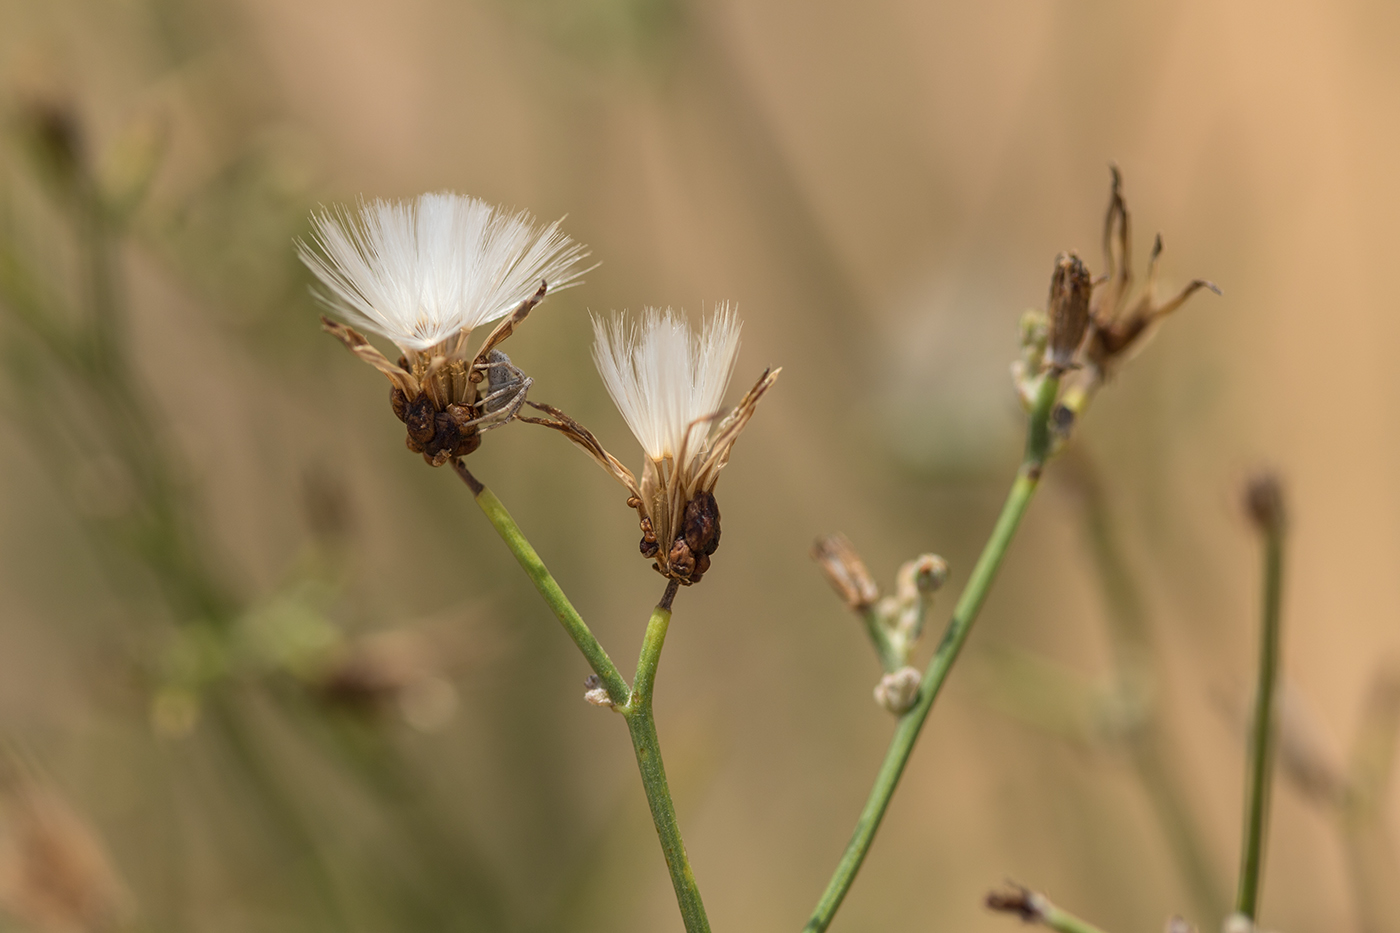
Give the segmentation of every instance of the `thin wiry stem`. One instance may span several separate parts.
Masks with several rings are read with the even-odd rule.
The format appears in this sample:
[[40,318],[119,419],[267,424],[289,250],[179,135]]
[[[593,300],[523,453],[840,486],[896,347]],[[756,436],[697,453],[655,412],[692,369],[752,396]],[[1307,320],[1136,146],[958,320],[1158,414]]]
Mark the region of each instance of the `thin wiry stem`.
[[605,650],[576,611],[496,495],[476,479],[460,460],[453,460],[454,469],[473,492],[474,498],[600,679],[613,704],[627,722],[652,817],[663,850],[687,933],[709,933],[709,923],[686,852],[665,772],[652,710],[654,682],[671,615],[671,605],[679,586],[672,580],[647,624],[633,688],[629,688]]
[[567,598],[517,524],[497,497],[474,477],[461,460],[454,460],[453,465],[459,475],[472,491],[476,502],[527,574],[546,603],[554,613],[601,681],[614,705],[620,707],[627,705],[630,691],[624,679],[605,650]]
[[925,670],[917,703],[898,720],[895,733],[847,848],[803,932],[817,933],[826,930],[850,887],[868,851],[929,712],[973,626],[1037,486],[1052,444],[1049,418],[1058,387],[1059,377],[1052,373],[1043,377],[1031,413],[1023,461],[1000,515],[958,603],[942,639]]
[[1272,713],[1279,660],[1280,627],[1284,526],[1280,515],[1273,520],[1260,522],[1264,543],[1263,599],[1258,678],[1250,740],[1249,765],[1240,873],[1235,910],[1254,921],[1257,917],[1264,839],[1267,821],[1274,738]]
[[708,933],[710,928],[698,887],[686,853],[664,768],[652,710],[653,690],[656,672],[671,617],[671,603],[679,586],[675,581],[670,581],[659,605],[655,608],[647,625],[630,700],[622,712],[628,724],[640,772],[655,826],[663,851],[687,933]]

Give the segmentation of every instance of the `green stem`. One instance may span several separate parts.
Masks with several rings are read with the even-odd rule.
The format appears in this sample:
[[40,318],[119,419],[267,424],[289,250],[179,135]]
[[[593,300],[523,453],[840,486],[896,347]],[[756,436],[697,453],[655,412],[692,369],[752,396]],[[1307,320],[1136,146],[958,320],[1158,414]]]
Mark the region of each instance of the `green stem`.
[[899,719],[895,733],[847,848],[803,932],[825,931],[853,882],[866,855],[930,710],[975,622],[1038,483],[1052,442],[1048,419],[1058,389],[1059,377],[1051,372],[1043,379],[1031,413],[1023,462],[998,519],[956,607],[943,638],[925,670],[917,703]]
[[628,724],[643,784],[687,933],[709,933],[710,927],[692,869],[688,860],[664,769],[652,709],[653,688],[656,672],[671,616],[670,605],[678,586],[671,580],[661,602],[653,611],[647,626],[630,701],[622,711]]
[[551,609],[601,681],[614,705],[622,708],[627,704],[630,692],[628,686],[605,650],[567,598],[534,549],[499,499],[473,476],[460,460],[453,460],[453,466],[471,490],[478,505],[527,574],[546,603]]
[[1253,920],[1257,917],[1259,890],[1272,768],[1273,734],[1272,711],[1279,660],[1283,543],[1283,521],[1274,521],[1265,526],[1263,606],[1258,679],[1251,731],[1246,817],[1243,834],[1240,877],[1235,910]]
[[1056,906],[1052,903],[1046,902],[1040,923],[1045,926],[1060,933],[1104,933],[1101,929]]
[[903,666],[903,660],[900,653],[894,644],[879,614],[874,606],[864,608],[860,613],[881,665],[885,673],[892,673]]

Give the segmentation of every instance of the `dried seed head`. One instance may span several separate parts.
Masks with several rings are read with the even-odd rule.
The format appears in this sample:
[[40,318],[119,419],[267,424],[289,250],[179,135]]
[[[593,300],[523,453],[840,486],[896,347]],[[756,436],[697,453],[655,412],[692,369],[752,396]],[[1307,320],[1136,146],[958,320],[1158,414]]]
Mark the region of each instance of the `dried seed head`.
[[921,681],[921,673],[915,668],[907,666],[883,676],[873,691],[876,702],[894,715],[902,715],[914,706],[919,697]]
[[1022,886],[1008,882],[1008,890],[989,892],[985,899],[985,905],[990,910],[1015,914],[1027,924],[1044,920],[1047,904],[1046,899],[1041,895]]
[[681,313],[648,309],[637,322],[620,317],[608,322],[596,319],[594,357],[603,382],[646,454],[640,478],[609,453],[589,430],[555,407],[531,402],[526,403],[552,417],[521,419],[558,430],[576,444],[628,489],[628,506],[637,510],[642,536],[638,549],[665,576],[687,586],[701,580],[720,541],[719,510],[712,491],[740,433],[754,414],[758,401],[777,379],[779,370],[767,371],[727,415],[720,407],[739,346],[739,321],[727,305],[720,307],[696,334]]
[[1063,371],[1072,367],[1076,353],[1082,343],[1090,321],[1089,306],[1092,284],[1089,272],[1076,253],[1072,251],[1058,255],[1050,287],[1048,306],[1049,329],[1048,334],[1049,361],[1052,368]]
[[1282,531],[1286,520],[1286,513],[1282,485],[1278,476],[1271,472],[1265,472],[1257,475],[1248,482],[1245,495],[1245,506],[1247,514],[1259,532],[1266,534],[1276,534]]
[[811,555],[839,597],[854,611],[863,612],[879,599],[879,591],[868,570],[850,542],[844,535],[836,534],[818,538],[812,548]]

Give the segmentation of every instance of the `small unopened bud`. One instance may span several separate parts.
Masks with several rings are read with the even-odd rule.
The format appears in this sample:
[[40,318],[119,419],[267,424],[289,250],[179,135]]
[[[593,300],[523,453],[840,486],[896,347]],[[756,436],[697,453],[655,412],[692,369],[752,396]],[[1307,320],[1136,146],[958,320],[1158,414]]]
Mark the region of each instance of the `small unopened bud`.
[[1265,534],[1275,534],[1282,530],[1286,519],[1283,490],[1281,482],[1277,475],[1271,472],[1265,472],[1257,475],[1250,480],[1246,488],[1245,501],[1246,512],[1258,531]]
[[1077,255],[1072,251],[1058,255],[1050,288],[1048,306],[1049,329],[1048,334],[1049,361],[1052,368],[1063,371],[1072,367],[1077,352],[1084,339],[1090,319],[1089,308],[1092,284],[1089,272]]
[[897,578],[897,588],[900,595],[912,597],[914,593],[931,594],[941,588],[947,580],[948,566],[944,559],[934,554],[924,554],[902,565]]
[[1193,925],[1183,918],[1179,916],[1174,916],[1169,919],[1164,928],[1164,933],[1196,933],[1196,929]]
[[921,673],[915,668],[906,666],[892,673],[884,675],[874,689],[874,697],[877,703],[895,715],[902,715],[914,706],[919,696],[921,681]]
[[595,674],[590,674],[585,680],[586,691],[584,697],[586,702],[599,707],[612,708],[613,703],[600,678]]
[[814,543],[811,554],[839,597],[854,611],[862,612],[879,600],[879,591],[868,570],[848,539],[842,534],[822,536]]

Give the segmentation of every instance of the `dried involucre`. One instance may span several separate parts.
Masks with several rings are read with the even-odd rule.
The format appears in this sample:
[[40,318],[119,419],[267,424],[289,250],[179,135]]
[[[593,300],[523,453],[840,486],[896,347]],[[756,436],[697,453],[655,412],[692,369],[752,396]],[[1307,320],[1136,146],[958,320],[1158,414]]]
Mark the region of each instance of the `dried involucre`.
[[564,432],[629,489],[629,504],[638,510],[643,537],[639,548],[663,575],[685,584],[697,582],[708,568],[720,538],[719,511],[712,491],[737,439],[762,396],[778,377],[778,370],[765,373],[728,416],[720,408],[738,353],[740,322],[728,305],[719,307],[696,335],[679,312],[647,309],[639,321],[618,317],[609,321],[595,320],[594,358],[605,386],[646,454],[640,480],[605,449],[587,429],[557,409],[541,405],[534,406],[554,416],[553,420],[529,419]]
[[[539,227],[527,213],[507,213],[480,200],[438,192],[407,202],[377,200],[361,204],[358,213],[327,211],[313,217],[315,247],[299,244],[300,257],[330,291],[322,299],[349,325],[323,319],[324,328],[391,380],[393,411],[407,427],[407,445],[434,466],[473,452],[480,443],[481,433],[516,418],[532,382],[497,347],[549,292],[577,283],[586,250],[559,231],[559,222]],[[393,363],[350,325],[358,325],[393,340],[403,354]],[[466,352],[472,329],[499,321],[474,354]]]

